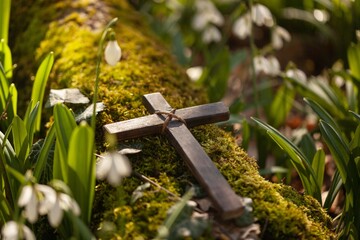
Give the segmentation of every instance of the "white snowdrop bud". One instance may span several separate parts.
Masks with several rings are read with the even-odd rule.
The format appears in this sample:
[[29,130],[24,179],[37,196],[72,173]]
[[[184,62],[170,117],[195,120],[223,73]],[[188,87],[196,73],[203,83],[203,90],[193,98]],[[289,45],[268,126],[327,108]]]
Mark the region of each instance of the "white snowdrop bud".
[[107,45],[105,49],[104,56],[107,63],[112,66],[115,66],[118,61],[120,60],[121,56],[121,49],[116,40],[110,40]]

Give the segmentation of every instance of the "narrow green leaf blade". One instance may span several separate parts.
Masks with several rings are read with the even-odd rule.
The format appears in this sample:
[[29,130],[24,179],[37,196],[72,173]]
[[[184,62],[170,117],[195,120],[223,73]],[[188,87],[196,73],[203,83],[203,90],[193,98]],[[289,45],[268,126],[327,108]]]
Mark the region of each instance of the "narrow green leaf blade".
[[[345,185],[347,183],[348,177],[348,173],[352,172],[348,168],[348,163],[350,154],[350,150],[347,145],[333,127],[325,121],[321,120],[320,123],[320,129],[322,136],[323,137],[333,156],[338,170]],[[351,181],[351,176],[349,176],[349,177]]]
[[54,167],[53,172],[55,178],[62,180],[67,183],[67,171],[68,167],[67,160],[70,139],[73,131],[77,127],[74,117],[72,113],[65,105],[61,104],[57,104],[54,108],[54,123],[56,131],[56,137],[57,141],[56,142],[54,162]]
[[95,160],[93,152],[94,140],[94,133],[91,127],[85,123],[75,128],[71,136],[69,147],[68,156],[69,175],[68,184],[73,194],[75,199],[78,203],[82,211],[82,215],[81,216],[84,222],[90,223],[90,220],[92,208],[92,202],[94,194],[95,182]]
[[299,148],[290,141],[274,128],[258,119],[252,118],[255,122],[259,124],[262,128],[266,129],[269,136],[290,156],[291,162],[300,176],[303,186],[308,194],[314,196],[321,203],[321,194],[320,187],[317,183],[315,174],[311,166],[310,160],[301,152]]
[[43,105],[43,101],[45,90],[46,84],[52,67],[54,62],[54,56],[53,52],[50,52],[47,56],[42,62],[36,74],[36,75],[32,91],[31,99],[33,100],[33,104],[32,109],[36,103],[39,102],[40,106],[39,111],[37,117],[35,130],[38,131],[40,130],[41,122],[41,110]]
[[28,144],[27,131],[25,125],[25,124],[21,118],[17,116],[15,116],[12,123],[13,127],[12,128],[12,132],[14,147],[17,156],[18,158],[23,150],[24,144],[28,149]]
[[33,174],[36,179],[40,179],[43,171],[44,169],[53,144],[54,144],[55,138],[55,127],[56,126],[52,125],[49,130],[47,135],[42,146],[41,150],[36,162],[34,170],[34,174]]
[[323,185],[324,174],[325,166],[325,153],[323,149],[318,149],[312,161],[312,167],[315,173],[316,179],[319,187]]
[[339,171],[335,171],[335,173],[333,177],[332,182],[329,189],[328,194],[325,200],[325,202],[323,206],[324,208],[329,210],[335,199],[338,193],[342,186],[343,181],[342,183],[341,177]]
[[271,104],[270,109],[268,112],[268,115],[269,123],[276,128],[278,127],[285,122],[287,116],[293,105],[293,103],[295,95],[295,90],[291,89],[285,85],[282,85],[277,91],[274,99]]
[[7,43],[8,42],[8,38],[9,26],[10,16],[11,0],[1,0],[0,3],[0,39],[5,39],[3,40]]
[[351,73],[353,77],[359,81],[360,81],[360,44],[351,44],[349,48],[347,53],[348,55],[348,60]]
[[[11,51],[6,41],[0,38],[0,61],[1,63],[7,79],[11,79],[12,77],[12,68],[13,70],[12,62],[12,58]],[[1,6],[1,2],[0,4]]]
[[341,131],[340,128],[331,115],[322,107],[316,102],[310,99],[306,99],[306,97],[304,100],[312,109],[319,117],[321,119],[329,124],[335,129],[339,132]]

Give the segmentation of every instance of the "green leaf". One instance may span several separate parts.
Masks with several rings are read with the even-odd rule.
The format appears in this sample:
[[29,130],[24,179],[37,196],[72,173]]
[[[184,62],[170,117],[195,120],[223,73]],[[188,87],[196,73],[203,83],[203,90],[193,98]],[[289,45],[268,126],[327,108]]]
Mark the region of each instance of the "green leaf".
[[326,196],[325,202],[323,206],[324,208],[329,210],[338,193],[341,188],[343,183],[341,179],[341,177],[338,170],[334,172],[334,174],[331,185],[330,186],[327,197]]
[[8,118],[9,116],[12,120],[12,118],[17,115],[17,105],[18,93],[16,88],[14,84],[11,84],[9,88],[9,93],[11,97],[10,105],[8,111],[11,114],[8,114]]
[[155,239],[156,240],[164,239],[168,239],[170,233],[172,228],[173,228],[178,220],[179,216],[180,218],[182,214],[182,212],[186,206],[187,203],[191,198],[194,194],[194,190],[190,189],[183,197],[173,208],[171,214],[166,218],[164,223],[160,226],[158,230],[158,234]]
[[56,140],[54,163],[53,170],[54,178],[62,180],[67,183],[68,170],[67,159],[70,139],[73,131],[77,127],[74,117],[72,113],[65,105],[61,104],[57,104],[54,108],[54,123],[56,131],[56,136],[57,142]]
[[315,143],[312,137],[309,133],[307,133],[303,135],[299,144],[300,146],[301,151],[305,154],[308,159],[313,159],[314,155],[316,154],[316,150]]
[[325,152],[322,150],[324,149],[318,149],[312,161],[312,167],[315,173],[316,179],[319,187],[323,185],[324,174],[325,168]]
[[25,119],[25,123],[28,134],[29,140],[29,144],[32,144],[33,140],[33,138],[35,131],[35,127],[37,114],[39,110],[39,102],[36,103],[34,107],[29,113],[27,112],[28,115],[27,115]]
[[316,102],[310,99],[306,99],[306,97],[304,100],[312,109],[319,117],[321,119],[333,127],[336,131],[341,132],[340,128],[331,115],[320,105]]
[[53,52],[50,52],[47,56],[42,62],[36,74],[36,75],[32,91],[31,100],[32,98],[33,102],[32,109],[36,103],[39,102],[40,107],[37,116],[36,125],[35,130],[38,131],[40,130],[41,122],[41,109],[43,105],[43,101],[45,90],[46,84],[52,67],[54,62],[54,56]]
[[8,38],[9,24],[10,16],[11,0],[1,0],[0,3],[0,39],[4,39],[6,43],[8,42]]
[[298,173],[306,192],[314,197],[321,203],[321,194],[320,187],[317,183],[315,174],[311,166],[311,161],[301,152],[299,148],[290,141],[274,128],[258,119],[252,118],[259,126],[266,130],[268,135],[288,154],[294,167]]
[[[323,137],[333,156],[338,170],[345,185],[347,185],[348,177],[348,173],[351,173],[350,169],[348,169],[348,165],[350,154],[350,150],[345,142],[342,138],[336,131],[333,126],[322,120],[320,122],[320,129],[322,136]],[[351,180],[351,175],[350,177],[350,182]]]
[[283,124],[284,123],[289,112],[293,106],[293,103],[295,95],[295,90],[291,89],[285,85],[282,85],[278,90],[275,95],[274,99],[271,103],[270,108],[268,112],[269,123],[276,128]]
[[69,147],[68,156],[68,164],[69,168],[68,170],[69,178],[67,183],[71,190],[82,211],[81,217],[85,223],[90,223],[90,220],[92,208],[92,203],[94,195],[95,183],[95,158],[93,153],[94,139],[94,133],[91,127],[85,123],[75,128],[71,136]]
[[12,132],[14,147],[17,156],[19,160],[22,167],[25,163],[26,156],[29,154],[29,149],[30,151],[29,145],[28,136],[25,124],[23,120],[19,117],[15,116],[12,123]]
[[6,108],[8,95],[9,93],[9,83],[7,78],[6,77],[5,72],[1,70],[1,64],[0,66],[0,105],[0,115]]
[[360,121],[360,115],[357,113],[353,111],[350,111],[357,120]]
[[360,44],[356,44],[352,43],[348,49],[348,53],[347,51],[348,56],[348,60],[351,73],[353,77],[355,77],[359,82],[360,80]]
[[55,127],[56,126],[52,125],[49,130],[47,135],[45,139],[37,159],[35,166],[34,172],[33,174],[36,179],[40,179],[46,164],[46,162],[50,153],[55,140]]
[[[9,47],[4,40],[0,38],[0,62],[2,65],[5,75],[7,79],[11,79],[12,77],[12,68],[13,70],[12,62],[12,58],[11,51]],[[0,4],[1,6],[1,2]]]

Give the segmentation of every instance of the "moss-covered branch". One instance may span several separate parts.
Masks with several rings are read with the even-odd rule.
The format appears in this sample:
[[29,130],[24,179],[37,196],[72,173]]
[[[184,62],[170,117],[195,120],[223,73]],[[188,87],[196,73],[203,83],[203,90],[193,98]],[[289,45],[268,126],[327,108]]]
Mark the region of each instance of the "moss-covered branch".
[[[12,47],[16,49],[14,59],[20,64],[24,64],[17,73],[18,81],[24,83],[29,73],[26,69],[33,69],[33,51],[37,62],[50,51],[55,52],[55,63],[51,77],[52,88],[75,87],[91,96],[93,92],[97,46],[101,32],[108,21],[114,17],[120,17],[114,30],[123,52],[122,60],[114,67],[101,65],[99,98],[106,106],[106,110],[98,116],[98,150],[104,150],[101,125],[148,114],[140,101],[143,94],[160,91],[173,107],[181,108],[206,102],[205,92],[194,87],[187,78],[183,69],[177,65],[166,47],[150,31],[140,15],[129,7],[126,1],[77,1],[65,0],[60,3],[56,1],[45,3],[41,1],[33,1],[30,12],[31,16],[25,16],[27,28],[21,27],[12,34],[14,41]],[[212,125],[199,127],[191,131],[195,136],[238,194],[254,199],[254,215],[262,225],[263,235],[266,239],[329,239],[334,235],[330,230],[330,219],[315,200],[305,195],[300,195],[287,186],[271,183],[263,179],[258,173],[256,162],[237,146],[233,138],[217,127]],[[98,185],[93,220],[93,229],[97,229],[102,222],[115,222],[115,231],[125,239],[133,239],[137,237],[152,238],[165,217],[167,209],[175,203],[166,193],[154,188],[146,192],[143,198],[131,205],[130,200],[131,194],[141,182],[136,177],[124,180],[122,190],[116,192],[104,183]],[[122,144],[142,149],[142,153],[131,158],[133,169],[151,178],[162,186],[180,195],[184,193],[188,182],[194,180],[184,164],[164,137],[158,136],[129,141]],[[21,12],[21,5],[13,5],[14,11]]]

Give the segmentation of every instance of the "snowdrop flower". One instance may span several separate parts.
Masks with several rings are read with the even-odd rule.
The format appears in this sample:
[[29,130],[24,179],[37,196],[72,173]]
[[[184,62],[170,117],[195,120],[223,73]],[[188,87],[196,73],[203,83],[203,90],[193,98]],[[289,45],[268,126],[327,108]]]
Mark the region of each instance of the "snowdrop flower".
[[30,229],[30,228],[25,225],[18,223],[14,221],[8,221],[10,222],[6,222],[2,229],[2,239],[5,240],[16,240],[21,239],[30,240],[34,240],[36,239],[34,234]]
[[232,29],[233,33],[238,37],[241,39],[245,39],[247,37],[251,34],[251,17],[250,13],[246,13],[235,21],[233,26]]
[[278,60],[278,59],[273,56],[267,57],[267,58],[263,56],[256,56],[253,61],[254,61],[255,68],[255,72],[257,75],[261,73],[263,73],[267,75],[274,76],[280,74],[280,64]]
[[43,215],[47,213],[47,212],[51,206],[56,194],[55,190],[50,187],[46,185],[38,184],[33,184],[31,185],[27,185],[23,187],[18,200],[18,205],[21,207],[25,207],[24,214],[30,223],[36,223],[39,214]]
[[113,33],[110,37],[110,41],[108,42],[106,47],[105,49],[104,56],[107,63],[111,66],[115,66],[118,61],[120,60],[121,56],[121,49],[116,40],[114,35]]
[[202,35],[202,38],[203,42],[207,44],[213,42],[220,42],[221,40],[221,34],[219,30],[215,27],[214,26],[210,26],[206,28]]
[[268,62],[268,70],[267,74],[271,76],[275,76],[279,74],[280,74],[281,70],[280,68],[280,64],[277,58],[273,56],[270,56],[267,58]]
[[187,74],[192,81],[196,81],[199,80],[203,72],[203,67],[199,66],[195,66],[195,67],[188,68],[186,71]]
[[262,25],[269,27],[273,26],[274,23],[271,12],[270,11],[267,7],[261,4],[257,4],[252,7],[251,12],[252,19],[255,24],[259,26],[264,26]]
[[67,211],[71,210],[74,215],[79,216],[80,214],[80,208],[75,200],[65,193],[58,192],[57,191],[56,196],[54,203],[48,212],[48,219],[51,226],[55,228],[59,226],[62,220],[63,216],[63,211]]
[[124,155],[117,152],[110,152],[104,154],[97,164],[96,173],[97,178],[101,180],[107,178],[108,182],[112,185],[114,186],[118,186],[121,182],[122,178],[125,177],[129,176],[131,173],[131,167],[128,158]]
[[272,45],[274,49],[280,49],[283,47],[283,43],[284,41],[288,42],[291,40],[291,36],[289,32],[285,29],[279,26],[276,26],[272,32]]
[[299,81],[300,82],[304,84],[305,84],[307,79],[306,75],[302,70],[298,69],[290,69],[286,71],[285,75],[290,78],[292,78]]
[[222,26],[224,23],[224,19],[222,15],[212,2],[208,0],[201,0],[196,2],[196,6],[197,12],[194,17],[192,21],[192,26],[194,30],[200,31],[204,30],[208,24],[213,24],[217,26]]
[[269,71],[269,61],[263,56],[257,56],[253,58],[255,69],[255,74],[258,75],[261,73],[263,73],[267,74]]

